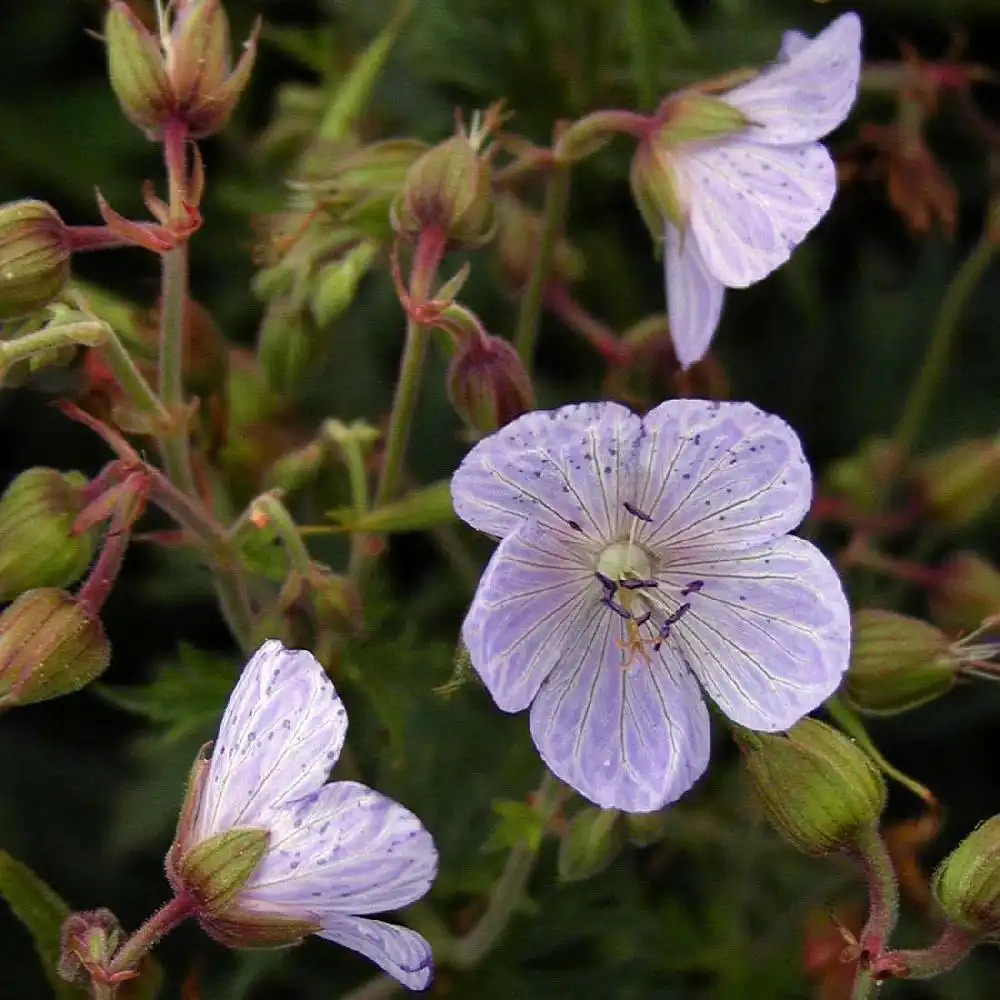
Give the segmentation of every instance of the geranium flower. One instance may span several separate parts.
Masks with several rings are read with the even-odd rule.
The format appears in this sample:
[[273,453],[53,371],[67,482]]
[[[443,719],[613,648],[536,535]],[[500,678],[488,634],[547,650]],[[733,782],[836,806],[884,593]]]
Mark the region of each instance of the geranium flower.
[[861,25],[856,13],[845,13],[812,40],[797,32],[786,32],[777,62],[752,80],[713,99],[691,90],[667,98],[655,115],[637,151],[633,167],[632,185],[648,225],[665,240],[665,274],[671,332],[679,362],[685,369],[705,355],[720,316],[725,288],[743,288],[761,280],[790,258],[790,254],[828,211],[836,190],[836,170],[828,150],[818,141],[843,122],[856,99],[861,61]]
[[786,730],[836,690],[849,660],[850,613],[837,574],[817,547],[789,535],[811,506],[811,476],[796,435],[785,422],[748,404],[681,399],[665,402],[641,419],[617,403],[595,403],[526,414],[473,447],[451,481],[454,509],[469,525],[500,538],[461,630],[472,663],[500,709],[513,713],[531,707],[530,722],[534,743],[551,771],[599,806],[638,812],[658,809],[687,790],[708,765],[709,718],[699,685],[732,721],[754,730]]
[[[249,661],[228,703],[210,759],[197,766],[176,838],[166,862],[175,891],[195,899],[195,914],[210,935],[232,947],[293,944],[311,932],[361,953],[410,989],[424,989],[432,978],[432,958],[429,944],[417,932],[366,916],[407,905],[426,894],[437,872],[437,853],[431,837],[412,813],[388,798],[354,781],[325,783],[344,745],[348,718],[339,697],[319,662],[307,651],[285,649],[279,641],[267,641]],[[267,834],[259,838],[260,860],[233,885],[229,872],[254,845],[253,832]]]

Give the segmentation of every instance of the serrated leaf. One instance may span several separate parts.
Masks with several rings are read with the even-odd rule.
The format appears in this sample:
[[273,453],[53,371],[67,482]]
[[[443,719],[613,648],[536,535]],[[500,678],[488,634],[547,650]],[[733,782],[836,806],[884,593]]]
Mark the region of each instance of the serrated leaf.
[[557,866],[560,881],[570,882],[589,878],[604,870],[618,854],[626,839],[618,811],[588,807],[577,813],[571,820],[560,844]]
[[401,499],[359,515],[352,509],[347,508],[328,511],[327,516],[337,522],[335,531],[385,533],[426,530],[454,521],[455,515],[451,500],[449,480],[443,480],[412,491]]
[[506,851],[520,844],[525,844],[533,850],[537,850],[540,846],[545,829],[546,819],[532,806],[525,802],[513,800],[493,800],[492,807],[499,820],[483,847],[483,851]]
[[13,858],[4,851],[0,851],[0,892],[16,917],[31,935],[45,975],[57,1000],[86,1000],[88,992],[61,979],[57,971],[60,953],[60,930],[71,909],[54,891],[25,865]]

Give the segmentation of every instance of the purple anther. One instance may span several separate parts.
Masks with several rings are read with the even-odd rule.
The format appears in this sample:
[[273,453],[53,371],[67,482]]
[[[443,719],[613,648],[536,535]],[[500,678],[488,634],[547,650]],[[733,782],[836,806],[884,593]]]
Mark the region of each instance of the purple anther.
[[631,614],[624,608],[609,596],[605,596],[601,600],[614,612],[626,621],[632,620]]
[[624,589],[631,590],[637,590],[647,588],[657,588],[658,582],[654,579],[626,579],[620,581],[619,586]]
[[681,595],[685,597],[695,593],[699,593],[702,589],[704,585],[704,581],[696,580],[691,582],[681,590]]
[[616,592],[618,585],[610,578],[599,571],[595,571],[595,575],[600,583],[606,589],[608,596],[612,595]]
[[631,515],[645,522],[651,522],[654,520],[651,516],[640,510],[628,501],[624,501],[624,507]]

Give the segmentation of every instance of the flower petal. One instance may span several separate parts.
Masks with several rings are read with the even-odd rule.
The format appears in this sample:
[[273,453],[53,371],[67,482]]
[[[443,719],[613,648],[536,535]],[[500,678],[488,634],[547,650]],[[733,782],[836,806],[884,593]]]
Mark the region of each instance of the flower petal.
[[579,545],[567,547],[565,538],[541,524],[528,522],[500,543],[485,571],[461,632],[472,662],[500,709],[509,712],[521,711],[531,703],[567,642],[599,608],[602,590],[595,577],[593,564]]
[[360,914],[377,913],[406,906],[426,894],[436,876],[438,857],[432,838],[414,814],[382,794],[356,782],[335,782],[271,814],[269,849],[239,896],[239,906],[293,916],[316,915],[322,920],[333,913]]
[[856,13],[846,13],[837,18],[811,41],[796,33],[787,33],[783,39],[780,61],[753,80],[725,94],[724,100],[740,110],[754,123],[746,134],[748,138],[760,143],[782,145],[815,141],[828,134],[845,120],[856,98],[861,64],[861,23]]
[[836,690],[848,665],[850,638],[850,612],[838,575],[820,551],[800,538],[786,537],[755,549],[705,550],[703,554],[672,567],[665,580],[673,585],[696,578],[705,584],[690,600],[690,609],[672,629],[671,638],[706,691],[728,717],[742,726],[765,731],[786,730]]
[[333,685],[318,661],[307,651],[286,649],[278,640],[265,642],[246,666],[229,701],[216,740],[194,833],[199,840],[238,825],[252,826],[275,807],[315,791],[326,780],[341,751],[347,730],[347,715]]
[[540,499],[537,488],[529,481],[551,452],[576,438],[579,431],[602,420],[635,418],[628,409],[615,403],[604,402],[572,405],[549,411],[536,411],[523,415],[478,443],[466,456],[453,477],[451,487],[453,504],[457,515],[476,529],[501,538],[517,527],[526,517],[536,515]]
[[682,368],[686,370],[706,354],[721,314],[724,286],[707,268],[695,240],[685,239],[676,227],[667,224],[665,236],[665,276],[671,336],[676,356]]
[[828,151],[817,142],[783,147],[759,144],[741,136],[685,152],[679,164],[690,194],[688,239],[695,238],[709,272],[728,287],[745,287],[763,278],[790,258],[791,252],[820,221],[831,205],[836,189],[836,171]]
[[667,647],[649,663],[640,661],[625,667],[626,652],[620,647],[624,631],[623,621],[602,609],[566,648],[557,667],[543,686],[531,709],[531,733],[541,756],[552,772],[598,806],[640,813],[655,810],[683,795],[707,766],[710,739],[708,713],[693,678],[680,661]]
[[365,956],[408,989],[423,990],[429,986],[433,976],[433,958],[430,946],[420,934],[407,928],[372,919],[331,916],[324,923],[319,936],[351,949]]
[[795,431],[779,417],[763,412],[750,404],[681,399],[666,401],[648,413],[643,421],[645,433],[637,462],[640,472],[633,503],[652,519],[639,526],[635,539],[657,553],[666,565],[680,560],[684,553],[708,547],[757,545],[779,537],[798,525],[811,505],[812,477]]

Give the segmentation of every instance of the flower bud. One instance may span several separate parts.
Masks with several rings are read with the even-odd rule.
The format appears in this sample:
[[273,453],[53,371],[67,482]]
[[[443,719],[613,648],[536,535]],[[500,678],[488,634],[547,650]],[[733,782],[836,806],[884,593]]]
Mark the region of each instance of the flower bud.
[[939,629],[923,621],[889,611],[865,610],[853,615],[851,659],[843,693],[857,710],[871,714],[893,714],[909,710],[943,695],[954,685],[956,674],[955,664],[949,654],[949,640]]
[[446,377],[448,397],[459,416],[471,427],[484,434],[491,433],[534,407],[534,394],[530,378],[516,351],[506,340],[493,336],[476,335],[465,338],[458,348],[449,365]]
[[962,441],[920,461],[917,468],[917,484],[927,508],[940,522],[953,529],[963,529],[979,520],[992,509],[1000,493],[1000,441],[988,439]]
[[[532,271],[537,256],[542,230],[541,216],[536,212],[530,210],[516,197],[506,194],[500,194],[496,201],[498,228],[497,249],[503,274],[508,284],[518,292],[524,288]],[[584,262],[581,253],[565,239],[561,237],[556,243],[549,281],[567,285],[581,279],[584,269]]]
[[558,876],[561,882],[578,881],[592,877],[607,868],[618,854],[624,844],[625,835],[618,811],[587,807],[573,816],[561,841],[557,861]]
[[58,213],[46,203],[35,200],[23,200],[0,205],[0,321],[22,317],[43,309],[59,295],[69,280],[71,247],[69,233]]
[[57,970],[61,978],[82,987],[90,987],[93,972],[107,969],[122,940],[122,931],[116,916],[105,907],[96,910],[71,913],[62,924],[60,935],[60,956]]
[[94,556],[98,539],[97,527],[74,534],[71,529],[75,519],[84,506],[82,489],[88,480],[81,474],[74,472],[65,474],[49,468],[37,467],[22,472],[9,485],[0,499],[0,603],[34,587],[64,587],[79,579]]
[[942,862],[935,873],[932,884],[934,895],[948,920],[968,930],[985,935],[1000,935],[1000,816],[996,816],[981,824]]
[[492,172],[488,162],[469,136],[458,134],[422,154],[407,171],[402,191],[393,204],[391,214],[393,227],[396,232],[413,240],[426,231],[444,232],[451,247],[474,247],[484,244],[492,237],[494,229],[494,207],[492,193]]
[[967,632],[979,627],[984,620],[1000,613],[1000,570],[988,560],[972,552],[963,551],[954,554],[939,568],[937,580],[930,590],[930,603],[931,617],[941,628],[955,632]]
[[42,701],[79,690],[106,670],[110,655],[110,647],[100,621],[69,593],[52,588],[40,588],[23,593],[0,614],[0,709]]
[[824,477],[824,488],[851,501],[861,512],[875,512],[898,467],[895,450],[891,441],[875,438],[865,442],[857,453],[832,463]]
[[264,316],[258,338],[256,351],[259,364],[269,388],[280,395],[290,395],[296,392],[316,359],[321,346],[309,318],[298,312],[283,308],[279,303],[273,303]]
[[202,138],[224,127],[249,79],[255,55],[257,30],[252,34],[236,67],[232,68],[228,19],[218,0],[190,0],[167,8],[164,4],[158,38],[151,34],[123,0],[114,0],[109,7],[104,29],[111,85],[127,118],[153,138],[161,138],[168,124],[182,125],[189,138]]
[[852,845],[877,823],[886,802],[886,788],[883,778],[869,757],[841,732],[815,719],[805,718],[784,734],[759,733],[740,730],[736,737],[744,754],[748,773],[767,819],[774,828],[796,848],[810,855],[824,855]]

